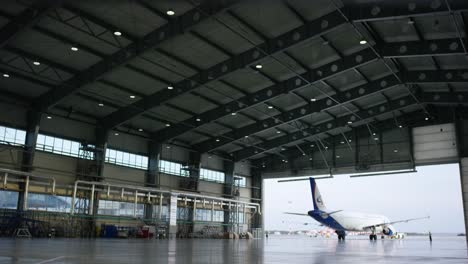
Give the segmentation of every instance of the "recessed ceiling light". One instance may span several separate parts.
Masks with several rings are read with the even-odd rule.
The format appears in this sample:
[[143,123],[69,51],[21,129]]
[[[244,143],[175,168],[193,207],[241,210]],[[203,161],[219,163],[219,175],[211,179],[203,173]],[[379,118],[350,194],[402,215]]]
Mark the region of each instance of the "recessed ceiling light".
[[313,143],[312,145],[311,143],[310,147],[314,147]]
[[221,139],[216,139],[216,142],[219,142],[220,140]]
[[399,124],[399,128],[402,128],[404,126],[400,125]]
[[175,15],[175,11],[171,9],[168,9],[166,12],[167,15],[171,16]]
[[325,149],[328,149],[328,146],[325,146]]
[[165,124],[166,127],[170,127],[172,125],[168,123]]
[[352,121],[349,121],[346,123],[351,124],[352,124]]
[[264,168],[267,166],[264,164],[261,166]]
[[276,133],[279,134],[282,132],[278,130],[277,131]]
[[116,133],[113,134],[116,136],[118,136],[120,134],[116,132]]
[[78,47],[72,46],[71,49],[73,51],[78,51],[79,50]]
[[285,162],[286,163],[288,163],[287,159]]
[[316,100],[316,98],[311,98],[310,101],[315,102]]
[[166,149],[170,149],[171,147],[170,146],[166,146]]
[[247,135],[245,136],[244,137],[244,138],[248,138],[250,136]]
[[394,149],[393,152],[396,153],[398,152],[398,149]]
[[5,74],[4,72],[3,77],[8,78],[10,77],[10,75],[6,73]]
[[238,113],[234,112],[230,114],[232,115],[233,116],[234,116]]
[[99,103],[98,105],[99,107],[103,107],[105,105],[103,103]]
[[114,34],[116,36],[120,36],[123,34],[119,31],[114,31],[113,35]]
[[375,136],[377,134],[375,132],[371,135]]
[[52,116],[48,115],[47,118],[48,119],[52,119]]
[[273,106],[269,105],[268,104],[268,109],[273,109]]
[[200,118],[196,118],[196,121],[199,122],[202,120]]
[[37,66],[39,66],[41,63],[38,61],[34,61],[33,64]]
[[362,45],[368,44],[366,43],[368,42],[364,39],[363,39],[358,42]]
[[314,158],[309,158],[310,161],[314,160],[312,159]]
[[139,132],[143,132],[144,130],[141,128],[138,129]]
[[262,64],[258,64],[254,66],[256,67],[254,68],[261,69],[263,68]]
[[174,87],[172,86],[168,86],[167,89],[169,90],[173,90]]
[[428,119],[429,121],[429,117],[425,117],[426,122]]
[[350,142],[352,142],[351,138],[349,141]]
[[346,142],[342,141],[339,143],[343,144]]
[[337,154],[336,158],[340,158],[339,154],[338,156]]
[[304,153],[301,155],[306,156],[306,154]]
[[284,161],[286,160],[282,159],[283,162],[286,162]]
[[129,97],[132,99],[136,98],[135,97],[135,95],[130,95]]

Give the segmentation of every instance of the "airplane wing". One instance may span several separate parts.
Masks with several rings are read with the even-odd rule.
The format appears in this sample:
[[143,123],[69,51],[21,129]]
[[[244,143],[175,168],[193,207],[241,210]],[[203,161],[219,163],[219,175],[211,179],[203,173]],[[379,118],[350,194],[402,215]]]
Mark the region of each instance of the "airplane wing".
[[383,226],[390,225],[398,223],[405,223],[416,220],[427,219],[431,217],[429,216],[424,217],[416,218],[401,220],[391,222],[376,224],[377,225],[372,225],[364,227],[362,228],[366,229],[374,227],[378,227]]
[[284,212],[284,214],[296,215],[303,216],[310,216],[308,214],[298,213],[288,212]]

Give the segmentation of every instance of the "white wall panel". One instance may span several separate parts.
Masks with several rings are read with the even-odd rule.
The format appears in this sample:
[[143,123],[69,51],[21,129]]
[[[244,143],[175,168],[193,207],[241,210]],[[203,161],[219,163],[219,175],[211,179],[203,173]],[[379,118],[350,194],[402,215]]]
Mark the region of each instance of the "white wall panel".
[[416,164],[419,165],[444,162],[456,162],[458,157],[456,142],[456,136],[454,124],[440,124],[442,125],[437,125],[413,128],[414,159]]

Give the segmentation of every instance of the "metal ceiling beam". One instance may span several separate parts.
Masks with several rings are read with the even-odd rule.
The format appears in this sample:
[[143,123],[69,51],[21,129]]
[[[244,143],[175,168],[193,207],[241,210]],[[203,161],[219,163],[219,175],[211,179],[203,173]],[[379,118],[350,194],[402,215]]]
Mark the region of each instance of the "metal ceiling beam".
[[21,33],[28,29],[51,10],[58,6],[58,1],[35,1],[32,5],[28,7],[17,16],[13,17],[7,24],[0,29],[0,49],[6,45],[17,36]]
[[[194,76],[174,84],[174,89],[161,91],[152,94],[134,103],[111,114],[103,120],[103,124],[107,127],[112,128],[148,110],[164,103],[164,102],[182,94],[192,91],[202,85],[240,69],[250,66],[271,54],[275,54],[283,51],[286,49],[310,39],[321,35],[339,27],[345,24],[345,21],[338,12],[333,12],[283,34],[275,38],[269,40],[258,46],[236,55],[207,69],[201,71]],[[266,54],[260,51],[261,50],[266,51]]]
[[154,48],[164,41],[184,33],[187,30],[207,18],[204,14],[213,14],[223,9],[234,1],[230,1],[222,2],[227,5],[218,4],[216,5],[209,5],[214,2],[209,1],[203,3],[198,7],[188,11],[174,20],[172,20],[163,26],[153,31],[122,49],[105,58],[101,61],[93,65],[70,80],[62,84],[58,88],[46,93],[39,98],[34,106],[40,111],[44,111],[60,102],[62,100],[78,91],[82,87],[95,81],[113,70],[117,67],[124,65],[139,55]]
[[[198,115],[168,128],[155,133],[155,137],[159,140],[164,141],[175,137],[195,128],[221,118],[230,114],[267,101],[272,99],[285,93],[291,92],[309,85],[298,77],[293,77],[286,80],[270,86],[226,104]],[[373,52],[367,49],[350,55],[340,60],[332,62],[311,71],[301,74],[301,76],[311,82],[316,82],[361,65],[368,63],[377,59]],[[201,119],[201,123],[196,121],[197,117]]]
[[[362,22],[405,18],[423,16],[433,16],[439,14],[449,14],[450,11],[443,1],[418,1],[394,0],[389,4],[385,1],[373,3],[361,3],[358,5],[350,6],[346,6],[342,9],[348,18],[354,22]],[[468,11],[468,3],[465,1],[457,1],[457,3],[452,3],[451,8],[453,12],[459,12]]]
[[[307,141],[308,142],[298,145],[306,154],[306,155],[294,148],[289,149],[280,153],[286,157],[290,162],[301,157],[305,156],[309,158],[313,155],[314,152],[322,151],[324,150],[319,150],[315,144]],[[406,126],[416,124],[414,123],[429,122],[424,120],[424,118],[427,115],[422,111],[416,111],[399,117],[401,124],[404,124],[406,128]],[[398,129],[393,122],[387,122],[392,118],[390,118],[377,122],[373,122],[372,124],[376,129],[376,136],[384,132],[393,130]],[[275,156],[269,156],[256,159],[251,163],[255,166],[260,167],[270,167],[270,165],[280,163],[283,161]],[[344,136],[348,139],[355,140],[355,141],[363,137],[358,135],[356,138],[355,130],[350,131],[342,134],[338,134],[325,139],[335,142],[342,140]],[[355,127],[356,128],[365,128],[368,123]]]
[[419,56],[439,56],[461,54],[465,54],[463,47],[462,41],[456,37],[451,39],[426,40],[422,41],[412,41],[404,42],[386,43],[378,46],[379,52],[384,58],[414,57]]
[[338,128],[342,128],[351,125],[348,122],[354,123],[360,121],[356,116],[357,115],[363,120],[369,119],[384,114],[390,113],[399,109],[406,108],[416,104],[416,101],[410,95],[405,97],[401,98],[375,106],[370,108],[337,118],[338,119],[324,121],[317,124],[310,128],[295,132],[285,136],[281,136],[257,145],[234,152],[233,153],[234,161],[239,161],[247,159],[253,156],[286,144],[293,143],[310,137],[329,132]]
[[421,83],[468,83],[468,69],[463,70],[437,70],[409,71],[400,73],[404,82],[408,84]]
[[[292,122],[298,120],[314,113],[315,113],[336,107],[338,104],[329,98],[325,98],[312,102],[308,100],[308,105],[300,106],[283,113],[267,118],[256,123],[245,126],[219,136],[219,142],[212,140],[207,140],[194,145],[193,147],[203,153],[240,139],[265,130],[273,128],[287,122]],[[374,93],[382,91],[400,84],[393,74],[350,89],[344,92],[340,92],[331,96],[337,101],[345,104],[364,97]]]

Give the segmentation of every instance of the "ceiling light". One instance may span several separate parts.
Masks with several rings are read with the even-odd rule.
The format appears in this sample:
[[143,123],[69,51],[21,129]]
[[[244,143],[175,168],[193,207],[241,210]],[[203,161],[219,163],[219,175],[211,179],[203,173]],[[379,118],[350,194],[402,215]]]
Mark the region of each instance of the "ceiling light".
[[339,143],[343,144],[346,142],[342,141]]
[[350,142],[352,142],[351,138],[349,141]]
[[263,68],[262,64],[258,64],[254,66],[256,67],[254,68],[258,69],[262,69]]
[[221,139],[216,139],[216,142],[219,142],[220,140]]
[[168,86],[167,89],[169,90],[173,90],[174,87],[172,86]]
[[8,78],[10,77],[10,75],[6,73],[5,74],[4,72],[3,77]]
[[34,61],[33,64],[37,66],[39,66],[41,63],[38,61]]
[[199,122],[202,120],[200,118],[196,118],[196,121]]
[[352,124],[352,121],[349,121],[346,123],[351,124]]
[[306,156],[306,154],[304,153],[301,155]]
[[265,168],[267,166],[264,164],[262,164],[262,167]]
[[170,149],[171,147],[170,146],[166,146],[166,149]]
[[268,109],[273,109],[273,106],[269,105],[268,104]]
[[287,159],[285,162],[286,163],[288,163]]
[[314,147],[313,143],[312,145],[311,143],[310,147]]
[[114,34],[116,36],[120,36],[123,34],[119,31],[114,31],[113,35]]
[[339,154],[338,156],[337,154],[336,158],[340,158]]
[[116,136],[118,136],[120,134],[116,132],[116,133],[113,134]]
[[394,149],[393,152],[396,153],[398,152],[398,149]]
[[248,138],[250,136],[247,135],[245,136],[244,137],[244,138]]
[[103,103],[99,103],[98,105],[99,107],[103,107],[105,105]]
[[233,116],[234,116],[238,113],[234,112],[230,114],[232,115]]
[[366,43],[368,42],[364,39],[363,39],[358,42],[362,45],[368,44]]
[[213,157],[210,155],[207,157],[210,159]]
[[375,137],[374,140],[379,140],[379,138],[377,137]]
[[325,149],[328,149],[328,146],[325,146]]
[[397,127],[401,128],[404,126],[400,125]]
[[282,132],[278,130],[277,131],[276,133],[279,134]]
[[429,121],[429,117],[425,117],[426,122],[428,119]]
[[132,99],[136,98],[135,97],[135,95],[130,95],[129,97]]
[[71,48],[72,51],[78,51],[79,49],[77,47],[73,46]]
[[166,12],[167,15],[171,16],[175,15],[175,11],[171,9],[168,9]]
[[377,134],[375,132],[371,135],[375,136]]
[[172,125],[168,123],[165,124],[166,127],[170,127]]
[[139,132],[143,132],[143,129],[141,128],[138,129]]
[[314,159],[311,157],[308,159],[311,161]]
[[311,98],[310,100],[313,102],[317,101],[316,100],[316,98]]
[[47,119],[51,119],[53,118],[49,115],[48,114]]

